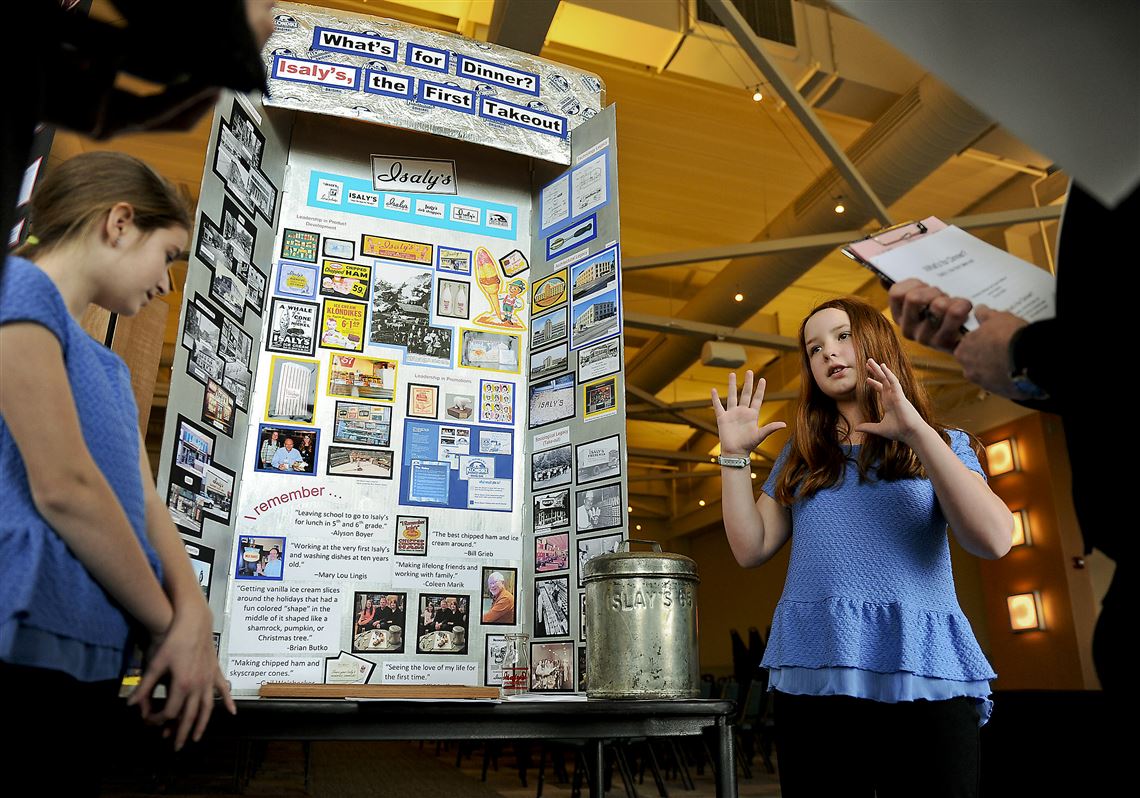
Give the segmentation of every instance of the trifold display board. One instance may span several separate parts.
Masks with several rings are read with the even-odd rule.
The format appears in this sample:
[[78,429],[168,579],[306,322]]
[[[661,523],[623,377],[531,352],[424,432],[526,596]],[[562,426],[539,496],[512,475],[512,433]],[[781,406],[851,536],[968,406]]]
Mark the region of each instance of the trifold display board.
[[601,84],[595,76],[512,51],[390,21],[278,4],[277,29],[264,50],[270,77],[268,97],[225,96],[216,113],[203,181],[170,396],[159,482],[214,612],[220,655],[236,694],[252,694],[265,682],[499,685],[515,631],[529,634],[532,690],[582,690],[586,679],[583,564],[625,538],[627,514],[621,291],[614,108],[601,109]]

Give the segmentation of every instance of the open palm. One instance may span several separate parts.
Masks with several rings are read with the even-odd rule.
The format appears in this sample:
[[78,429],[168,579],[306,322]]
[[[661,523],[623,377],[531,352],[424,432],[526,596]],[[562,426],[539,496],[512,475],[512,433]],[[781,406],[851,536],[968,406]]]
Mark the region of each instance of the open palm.
[[730,373],[726,400],[723,406],[716,388],[712,389],[711,397],[719,432],[722,454],[735,455],[748,455],[773,432],[786,426],[785,422],[772,422],[762,427],[758,427],[760,410],[767,382],[762,378],[754,382],[753,371],[747,370],[743,387],[738,397],[735,373]]
[[867,362],[868,373],[867,382],[877,394],[882,410],[882,419],[878,422],[868,422],[857,425],[856,432],[871,434],[906,443],[925,423],[920,415],[908,399],[896,375],[884,364],[880,364],[869,358]]

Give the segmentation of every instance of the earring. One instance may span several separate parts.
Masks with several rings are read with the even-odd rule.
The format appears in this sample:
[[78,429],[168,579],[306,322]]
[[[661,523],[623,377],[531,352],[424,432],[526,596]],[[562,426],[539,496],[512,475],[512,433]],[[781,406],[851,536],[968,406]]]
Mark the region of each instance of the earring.
[[118,247],[122,240],[122,235],[120,234],[112,243],[113,248],[114,247]]

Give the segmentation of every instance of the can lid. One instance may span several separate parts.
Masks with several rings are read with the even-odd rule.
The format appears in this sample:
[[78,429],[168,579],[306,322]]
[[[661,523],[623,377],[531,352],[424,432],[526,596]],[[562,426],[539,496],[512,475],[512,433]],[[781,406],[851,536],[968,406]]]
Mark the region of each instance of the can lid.
[[690,558],[679,554],[662,552],[656,542],[629,540],[621,543],[639,542],[651,543],[656,551],[646,552],[618,551],[597,556],[589,560],[585,565],[583,571],[583,581],[592,581],[615,577],[647,576],[680,578],[699,582],[697,563]]

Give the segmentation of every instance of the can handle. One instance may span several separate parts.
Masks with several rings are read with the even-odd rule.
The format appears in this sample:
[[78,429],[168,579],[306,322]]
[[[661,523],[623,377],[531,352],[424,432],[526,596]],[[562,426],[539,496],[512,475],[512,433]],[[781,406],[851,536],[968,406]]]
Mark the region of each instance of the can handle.
[[644,539],[635,539],[631,538],[625,540],[619,541],[617,549],[614,551],[620,551],[622,545],[626,545],[626,551],[629,551],[629,544],[636,543],[640,543],[650,545],[656,553],[660,553],[663,551],[660,544],[655,541]]

